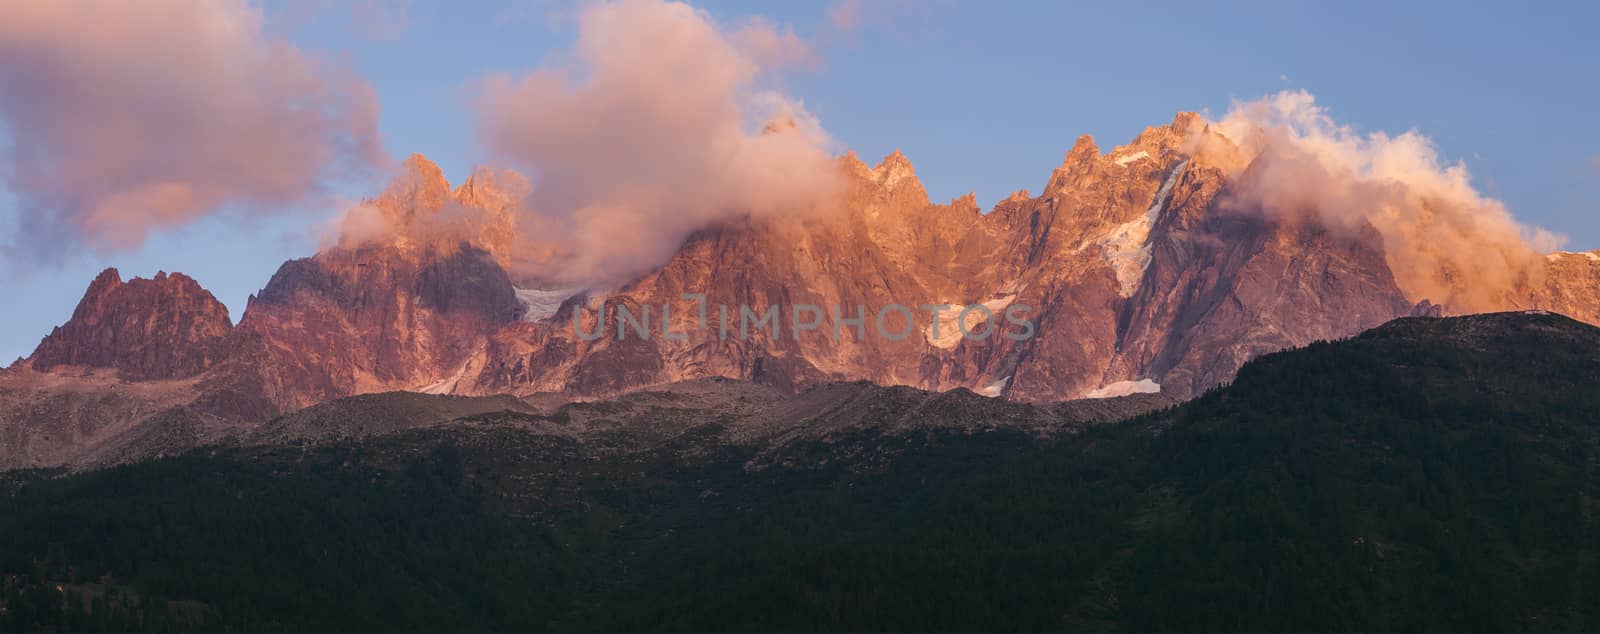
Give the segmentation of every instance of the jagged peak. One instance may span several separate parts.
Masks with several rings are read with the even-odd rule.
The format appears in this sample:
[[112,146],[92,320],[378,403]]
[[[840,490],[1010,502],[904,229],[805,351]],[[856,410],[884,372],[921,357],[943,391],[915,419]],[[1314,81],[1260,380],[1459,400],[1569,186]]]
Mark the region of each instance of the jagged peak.
[[431,177],[444,178],[442,171],[435,162],[418,152],[414,152],[407,157],[402,165],[404,173]]
[[897,148],[884,158],[871,171],[880,178],[899,174],[914,176],[914,169],[911,163],[901,150]]
[[1081,175],[1092,170],[1101,158],[1100,151],[1092,136],[1088,134],[1078,136],[1073,146],[1064,157],[1062,164],[1054,170],[1043,191],[1043,196],[1051,196],[1066,186],[1074,174]]
[[1114,148],[1111,154],[1114,161],[1120,165],[1127,166],[1143,157],[1158,158],[1169,152],[1183,152],[1197,134],[1205,129],[1205,120],[1196,113],[1187,111],[1179,111],[1169,125],[1146,127],[1130,144]]
[[1014,192],[1002,201],[1004,203],[1011,203],[1022,202],[1031,199],[1031,195],[1028,189],[1023,188]]
[[471,205],[496,204],[507,204],[531,192],[531,186],[527,178],[513,170],[492,168],[485,166],[477,166],[455,191],[453,195],[460,202]]
[[214,358],[205,347],[225,336],[232,327],[226,307],[193,279],[181,273],[160,271],[151,278],[132,277],[124,281],[116,268],[107,268],[97,275],[67,321],[56,328],[40,342],[29,358],[32,368],[41,372],[60,365],[118,368],[125,378],[140,379],[185,377],[205,369]]
[[92,293],[95,289],[113,288],[122,284],[123,280],[117,267],[107,267],[92,280],[89,286],[89,291]]
[[871,169],[869,174],[872,179],[878,182],[891,191],[896,191],[908,184],[921,190],[921,182],[917,179],[913,166],[909,160],[899,149],[895,149],[876,166]]
[[1203,127],[1205,123],[1204,119],[1197,113],[1192,111],[1178,111],[1169,127],[1172,131],[1180,133],[1186,133],[1192,130],[1197,124]]
[[420,153],[413,153],[403,162],[401,170],[392,180],[385,192],[385,196],[398,196],[408,198],[418,198],[450,193],[451,187],[439,166]]
[[483,189],[493,189],[495,185],[495,176],[492,169],[482,166],[475,166],[471,174],[453,189],[458,198],[465,193],[470,194]]
[[838,158],[840,164],[848,173],[865,177],[870,176],[871,168],[863,161],[862,161],[854,150],[847,150],[845,154]]
[[1100,150],[1091,134],[1084,134],[1077,137],[1073,146],[1064,158],[1063,165],[1071,164],[1090,159],[1099,158]]
[[99,291],[113,289],[128,284],[153,282],[159,284],[193,285],[198,286],[198,282],[191,277],[181,272],[168,272],[160,269],[152,278],[143,278],[136,276],[124,280],[117,267],[107,267],[92,280],[88,288],[88,294],[92,295]]
[[373,203],[393,222],[402,225],[408,224],[415,215],[436,213],[451,195],[450,184],[437,165],[420,153],[414,153],[403,162],[402,167]]

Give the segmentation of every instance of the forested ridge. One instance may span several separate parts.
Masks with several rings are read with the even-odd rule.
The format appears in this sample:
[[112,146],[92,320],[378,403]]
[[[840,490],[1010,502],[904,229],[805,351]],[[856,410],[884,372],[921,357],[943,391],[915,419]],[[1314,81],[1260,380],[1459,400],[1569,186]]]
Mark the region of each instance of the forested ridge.
[[1600,433],[1600,331],[1552,314],[1504,314],[1463,318],[1400,320],[1356,338],[1266,356],[1246,365],[1232,384],[1173,409],[1045,440],[1016,431],[883,433],[870,427],[787,449],[790,459],[755,468],[752,448],[698,444],[693,435],[648,451],[602,452],[563,439],[491,424],[430,428],[326,447],[225,447],[74,476],[10,474],[0,501],[4,631],[187,630],[695,630],[1068,630],[1101,631],[1224,630],[1589,630],[1600,628],[1600,576],[1593,518]]

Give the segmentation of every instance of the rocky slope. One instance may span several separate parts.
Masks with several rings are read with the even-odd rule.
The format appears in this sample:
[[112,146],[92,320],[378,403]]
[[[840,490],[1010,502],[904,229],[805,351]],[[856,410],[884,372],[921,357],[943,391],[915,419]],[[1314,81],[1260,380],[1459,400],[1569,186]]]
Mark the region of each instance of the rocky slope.
[[[1180,399],[1226,381],[1244,361],[1268,351],[1348,335],[1412,312],[1415,305],[1394,284],[1377,234],[1337,235],[1306,219],[1278,218],[1226,210],[1218,202],[1229,186],[1223,170],[1184,153],[1189,138],[1210,133],[1198,116],[1183,113],[1167,126],[1148,129],[1131,144],[1103,154],[1089,137],[1081,137],[1037,197],[1020,191],[984,215],[969,197],[938,205],[930,203],[908,160],[897,152],[870,169],[850,155],[842,163],[850,183],[840,214],[822,218],[782,218],[717,226],[695,235],[669,263],[614,292],[592,294],[568,306],[586,332],[604,324],[606,337],[590,343],[575,335],[567,309],[547,323],[520,324],[494,338],[489,364],[472,385],[473,392],[566,390],[604,394],[638,385],[712,374],[762,379],[784,386],[853,377],[942,391],[959,387],[1020,400],[1048,401],[1158,387]],[[878,335],[870,321],[866,338],[831,337],[829,314],[822,331],[724,340],[717,327],[695,328],[697,305],[681,298],[687,293],[704,294],[706,307],[775,306],[786,321],[797,305],[839,308],[845,318],[860,304],[869,316],[891,303],[914,307],[913,335],[899,342]],[[1035,336],[1019,341],[997,335],[978,341],[956,336],[955,310],[980,303],[998,315],[1011,306],[1026,306]],[[632,315],[669,305],[683,340],[615,340],[619,305]],[[923,304],[947,304],[939,337]]]
[[[381,231],[372,239],[329,248],[312,257],[286,262],[259,293],[250,298],[244,317],[229,338],[229,359],[202,381],[201,409],[253,421],[343,396],[397,389],[437,393],[458,393],[461,378],[479,370],[488,337],[519,318],[523,311],[503,264],[487,248],[502,250],[500,225],[488,221],[497,207],[478,176],[454,193],[435,165],[416,155],[406,162],[406,172],[368,206],[382,216]],[[466,227],[445,225],[448,217],[473,218],[484,223]],[[482,237],[483,247],[453,238],[462,233]],[[478,204],[473,214],[455,213],[463,200]]]
[[940,393],[899,386],[882,386],[864,381],[820,384],[796,396],[756,383],[716,377],[668,384],[603,400],[571,401],[556,395],[469,397],[392,392],[337,399],[274,419],[227,443],[236,446],[322,446],[430,429],[509,427],[584,443],[598,450],[636,451],[680,442],[744,447],[755,452],[746,467],[755,470],[792,459],[793,448],[813,442],[832,443],[861,433],[903,435],[935,430],[974,433],[1004,429],[1042,437],[1074,433],[1089,426],[1109,423],[1174,405],[1170,398],[1147,394],[1046,405],[998,401],[961,390]]
[[[185,419],[255,423],[344,396],[399,390],[453,395],[552,394],[591,400],[708,376],[750,380],[791,395],[823,383],[860,380],[940,392],[962,388],[978,395],[1038,403],[1144,392],[1180,401],[1227,382],[1246,361],[1273,351],[1355,334],[1398,317],[1447,314],[1450,298],[1410,297],[1397,285],[1383,239],[1369,226],[1331,230],[1314,214],[1270,214],[1242,207],[1232,188],[1252,173],[1230,153],[1231,144],[1194,113],[1183,114],[1106,153],[1088,136],[1079,138],[1037,195],[1021,190],[984,213],[970,196],[943,203],[930,201],[909,160],[897,151],[870,168],[852,154],[839,159],[844,190],[831,212],[726,220],[698,231],[663,265],[616,287],[552,288],[541,281],[561,276],[537,269],[537,231],[514,212],[528,185],[512,174],[481,170],[454,190],[433,163],[414,155],[388,189],[347,218],[343,239],[311,257],[287,262],[251,301],[237,328],[228,326],[226,311],[190,279],[176,274],[122,283],[114,271],[96,280],[71,321],[50,335],[26,365],[0,373],[0,385],[72,384],[71,373],[97,368],[97,381],[179,381],[158,409],[183,408]],[[1600,253],[1552,254],[1524,289],[1504,296],[1502,309],[1541,308],[1600,324]],[[48,430],[90,427],[72,413],[25,415],[47,393],[16,389],[9,447],[27,446]],[[112,417],[130,429],[151,418],[153,410],[127,405]],[[53,450],[7,455],[9,465],[72,454]],[[956,316],[965,308],[975,335],[961,337]],[[56,434],[87,443],[123,442],[114,437]],[[770,309],[777,327],[757,323]]]
[[1548,255],[1544,283],[1529,294],[1525,307],[1556,312],[1590,323],[1600,323],[1600,250],[1579,253],[1563,252]]

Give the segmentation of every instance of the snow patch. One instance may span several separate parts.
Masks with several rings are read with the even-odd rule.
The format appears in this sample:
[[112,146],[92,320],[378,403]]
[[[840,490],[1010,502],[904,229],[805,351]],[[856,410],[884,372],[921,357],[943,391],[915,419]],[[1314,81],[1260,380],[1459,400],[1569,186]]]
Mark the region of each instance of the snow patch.
[[[970,306],[981,304],[943,304],[943,308],[924,331],[925,338],[929,344],[942,349],[950,350],[956,348],[964,338],[959,323],[961,312]],[[998,329],[1004,311],[1015,299],[1015,294],[1009,294],[1002,297],[980,303],[994,315],[996,324],[994,328]],[[987,327],[982,326],[985,314],[979,309],[968,313],[966,326],[969,331],[981,334]],[[935,338],[935,324],[939,335]]]
[[1136,394],[1153,394],[1161,392],[1161,386],[1150,378],[1136,381],[1118,381],[1087,393],[1081,398],[1092,399],[1112,398]]
[[1011,377],[1007,376],[989,384],[981,389],[977,390],[977,393],[985,397],[996,398],[1000,397],[1011,379]]
[[1547,255],[1547,260],[1554,261],[1561,259],[1567,256],[1582,256],[1592,261],[1600,261],[1600,250],[1595,251],[1581,252],[1574,252],[1560,251]]
[[1151,255],[1148,240],[1150,231],[1164,210],[1177,180],[1189,162],[1185,161],[1175,167],[1168,175],[1160,187],[1152,204],[1145,214],[1127,223],[1117,226],[1096,242],[1101,246],[1103,256],[1115,273],[1118,281],[1119,295],[1125,298],[1130,297],[1136,292],[1151,261]]
[[1142,150],[1125,156],[1119,157],[1114,159],[1114,162],[1120,166],[1125,166],[1136,161],[1149,157],[1148,152]]
[[415,391],[426,394],[439,395],[444,395],[453,394],[456,390],[460,382],[465,376],[471,364],[470,360],[461,366],[454,376],[446,378],[434,383],[419,388]]
[[525,309],[522,320],[530,322],[539,321],[553,316],[557,311],[562,303],[582,289],[530,289],[514,288],[516,297]]

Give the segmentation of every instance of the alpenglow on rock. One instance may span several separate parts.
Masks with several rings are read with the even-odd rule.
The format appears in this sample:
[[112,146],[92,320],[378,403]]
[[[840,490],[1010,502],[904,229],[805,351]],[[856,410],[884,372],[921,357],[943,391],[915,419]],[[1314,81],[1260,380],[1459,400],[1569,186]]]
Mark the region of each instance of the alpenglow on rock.
[[[861,380],[938,391],[963,388],[985,397],[1043,403],[1157,390],[1162,398],[1184,399],[1229,381],[1246,361],[1270,352],[1353,335],[1401,316],[1455,314],[1448,297],[1409,297],[1396,282],[1383,237],[1371,226],[1329,228],[1314,214],[1261,213],[1229,197],[1242,176],[1230,143],[1197,115],[1182,112],[1168,125],[1148,128],[1129,144],[1103,152],[1090,136],[1079,137],[1036,196],[1021,190],[984,213],[970,194],[945,203],[931,202],[909,159],[897,151],[873,167],[849,153],[836,162],[845,186],[831,212],[729,219],[699,229],[655,269],[620,284],[578,289],[526,259],[540,234],[518,208],[529,185],[513,174],[481,169],[455,190],[435,165],[417,154],[384,193],[366,203],[341,240],[311,257],[287,262],[251,301],[237,328],[211,296],[181,274],[122,283],[113,271],[96,280],[73,319],[46,339],[27,364],[0,372],[0,385],[70,384],[84,394],[104,385],[75,384],[65,367],[111,368],[124,380],[182,380],[154,397],[114,401],[117,436],[73,435],[99,454],[139,430],[153,408],[195,442],[225,424],[248,425],[338,397],[395,390],[462,395],[559,393],[566,397],[603,397],[655,385],[708,377],[743,378],[794,393],[825,382]],[[1503,309],[1543,309],[1600,324],[1600,252],[1552,254],[1523,288],[1506,294]],[[812,331],[755,329],[743,338],[719,335],[717,307],[775,309],[785,322],[802,305],[869,314],[866,337],[846,326],[835,339],[831,317]],[[920,306],[983,307],[993,314],[1023,306],[1033,331],[1025,339],[952,337],[953,312],[937,318]],[[889,305],[910,306],[913,319],[903,340],[873,335],[870,314]],[[617,336],[619,312],[640,317],[648,308],[651,337]],[[72,460],[70,448],[52,445],[29,465]],[[17,412],[59,392],[18,390]],[[66,425],[89,410],[59,408]],[[28,423],[22,441],[53,427]],[[697,327],[703,302],[709,327]]]
[[179,273],[159,273],[152,279],[135,278],[124,282],[115,268],[107,268],[91,284],[70,319],[44,339],[29,359],[32,369],[45,372],[60,366],[81,366],[117,369],[124,378],[134,380],[186,378],[200,373],[214,365],[223,355],[221,343],[233,327],[226,307],[191,278]]

